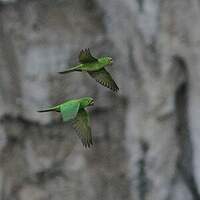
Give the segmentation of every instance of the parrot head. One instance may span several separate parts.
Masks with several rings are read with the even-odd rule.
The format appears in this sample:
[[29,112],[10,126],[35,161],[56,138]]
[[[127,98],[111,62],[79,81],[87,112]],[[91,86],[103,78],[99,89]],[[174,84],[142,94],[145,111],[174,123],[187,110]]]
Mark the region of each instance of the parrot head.
[[102,57],[102,59],[101,57],[99,61],[105,65],[111,65],[113,63],[113,59],[110,57]]
[[94,99],[90,97],[85,97],[81,99],[81,104],[83,107],[92,106],[94,105]]

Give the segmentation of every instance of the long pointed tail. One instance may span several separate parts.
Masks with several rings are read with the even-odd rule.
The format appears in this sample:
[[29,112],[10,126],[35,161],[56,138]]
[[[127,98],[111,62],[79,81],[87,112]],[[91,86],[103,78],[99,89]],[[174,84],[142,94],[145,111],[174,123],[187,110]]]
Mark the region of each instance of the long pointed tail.
[[56,108],[48,108],[50,109],[40,110],[37,112],[41,112],[39,113],[44,112],[56,111]]
[[79,68],[80,67],[75,66],[77,67],[73,67],[68,69],[64,71],[59,72],[57,73],[62,74],[69,73],[75,71],[80,71]]

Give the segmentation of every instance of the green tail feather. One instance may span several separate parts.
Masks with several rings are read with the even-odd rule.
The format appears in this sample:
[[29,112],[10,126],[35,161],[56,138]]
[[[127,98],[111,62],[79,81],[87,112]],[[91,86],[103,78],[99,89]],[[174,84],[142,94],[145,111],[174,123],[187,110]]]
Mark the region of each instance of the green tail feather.
[[80,67],[75,66],[77,67],[70,68],[64,71],[59,72],[57,73],[62,74],[69,73],[75,71],[80,71],[79,68]]
[[43,110],[39,110],[38,112],[45,112],[56,111],[56,110],[55,106],[54,108],[51,108]]

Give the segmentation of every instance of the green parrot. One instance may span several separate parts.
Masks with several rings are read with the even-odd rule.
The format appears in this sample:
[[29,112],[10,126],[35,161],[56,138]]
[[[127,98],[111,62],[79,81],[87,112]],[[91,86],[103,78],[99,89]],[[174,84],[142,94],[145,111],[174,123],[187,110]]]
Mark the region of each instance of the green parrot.
[[81,140],[84,147],[90,147],[93,143],[91,132],[89,115],[88,113],[85,109],[86,107],[94,105],[94,101],[93,98],[89,97],[82,97],[84,98],[70,100],[66,101],[63,103],[49,108],[44,110],[40,110],[37,112],[48,112],[52,111],[61,112],[62,119],[66,122],[67,121],[72,120],[73,123],[72,124],[75,129],[76,130],[78,135]]
[[108,65],[112,64],[113,62],[111,57],[106,57],[96,58],[92,56],[89,49],[81,50],[81,51],[79,55],[79,60],[80,64],[79,64],[74,67],[70,68],[65,71],[60,72],[58,73],[63,74],[75,71],[83,71],[88,72],[88,74],[98,82],[104,86],[114,91],[115,92],[119,90],[118,86],[112,78],[108,71],[106,71],[105,67]]

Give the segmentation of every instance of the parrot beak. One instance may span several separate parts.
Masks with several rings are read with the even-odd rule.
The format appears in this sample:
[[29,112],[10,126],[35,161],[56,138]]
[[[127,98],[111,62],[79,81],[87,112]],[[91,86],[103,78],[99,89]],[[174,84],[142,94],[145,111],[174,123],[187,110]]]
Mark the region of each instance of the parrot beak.
[[111,57],[110,61],[110,65],[114,64],[113,63],[113,59]]
[[92,107],[94,104],[94,100],[92,100],[90,104]]

